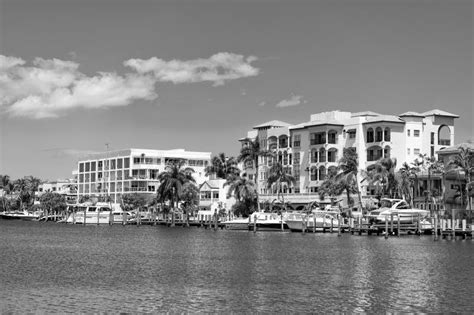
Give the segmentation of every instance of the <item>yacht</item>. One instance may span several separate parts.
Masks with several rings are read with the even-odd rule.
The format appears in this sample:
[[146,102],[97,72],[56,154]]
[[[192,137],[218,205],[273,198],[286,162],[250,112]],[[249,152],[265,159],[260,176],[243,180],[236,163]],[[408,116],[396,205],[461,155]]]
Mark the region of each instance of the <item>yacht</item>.
[[408,202],[402,199],[381,198],[381,205],[379,209],[374,210],[369,213],[369,222],[374,223],[385,223],[388,219],[389,223],[393,216],[393,222],[408,223],[414,223],[420,218],[425,218],[429,214],[429,210],[423,210],[419,209],[411,208]]
[[[130,213],[123,212],[119,207],[118,209],[113,207],[108,203],[99,202],[99,203],[93,205],[91,204],[78,204],[69,206],[70,208],[70,213],[67,218],[64,222],[68,223],[83,224],[110,224],[112,223],[119,224],[123,223],[124,218],[127,217],[127,222],[131,217]],[[110,215],[114,218],[110,221]]]
[[275,231],[288,229],[288,225],[286,223],[284,219],[284,215],[281,215],[277,213],[255,212],[251,218],[248,228],[253,231],[255,223],[258,231]]
[[39,219],[42,213],[42,211],[29,212],[25,210],[24,211],[20,211],[6,212],[0,213],[0,217],[1,219],[12,220],[25,220],[30,221]]
[[299,232],[303,231],[304,222],[306,225],[306,229],[309,231],[315,229],[318,231],[322,231],[327,228],[331,228],[331,226],[335,228],[338,227],[339,223],[338,215],[339,213],[338,211],[324,210],[316,210],[311,211],[310,213],[303,212],[299,212],[289,213],[286,218],[285,221],[289,229],[293,232]]

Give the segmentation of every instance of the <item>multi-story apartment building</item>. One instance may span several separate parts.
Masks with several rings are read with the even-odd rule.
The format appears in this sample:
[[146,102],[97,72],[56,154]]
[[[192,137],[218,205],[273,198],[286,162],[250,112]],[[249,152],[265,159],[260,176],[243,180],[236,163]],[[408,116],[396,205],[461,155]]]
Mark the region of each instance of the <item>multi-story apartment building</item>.
[[[311,115],[310,121],[294,125],[279,121],[271,121],[254,127],[254,130],[248,132],[247,137],[240,140],[243,146],[248,144],[246,139],[258,139],[261,148],[265,148],[274,152],[279,162],[286,166],[296,178],[297,182],[294,187],[284,189],[283,193],[287,193],[289,201],[305,203],[314,199],[319,187],[331,169],[336,167],[342,155],[344,148],[353,148],[359,155],[359,169],[365,169],[369,165],[384,157],[396,158],[399,167],[405,162],[411,163],[421,154],[432,156],[439,150],[454,143],[454,119],[459,116],[439,110],[433,110],[423,113],[407,112],[397,116],[380,114],[368,111],[355,113],[339,111],[325,112]],[[260,157],[258,168],[249,171],[250,176],[258,171],[258,188],[262,200],[275,198],[275,194],[266,187],[266,181],[271,161],[265,157]],[[370,193],[365,186],[360,188],[363,194]]]
[[193,152],[182,149],[170,150],[126,149],[124,150],[106,152],[90,155],[85,158],[78,161],[77,169],[78,191],[78,199],[82,196],[86,196],[102,197],[109,196],[114,203],[120,203],[122,194],[137,192],[149,194],[155,194],[159,185],[158,178],[158,174],[163,171],[168,164],[179,159],[184,159],[186,162],[185,167],[191,167],[194,171],[193,175],[198,185],[203,183],[207,178],[205,175],[205,167],[209,164],[211,157],[211,152]]

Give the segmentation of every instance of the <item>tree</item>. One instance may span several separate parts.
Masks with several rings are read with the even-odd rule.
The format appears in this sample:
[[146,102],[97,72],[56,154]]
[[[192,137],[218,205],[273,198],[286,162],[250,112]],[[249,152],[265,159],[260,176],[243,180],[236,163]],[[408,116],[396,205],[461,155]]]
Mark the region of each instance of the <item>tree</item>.
[[186,226],[190,227],[189,226],[189,213],[193,211],[199,204],[199,189],[194,183],[190,182],[186,183],[185,183],[182,190],[181,199],[183,201],[182,206],[183,211],[186,218]]
[[140,215],[141,217],[141,210],[145,207],[146,207],[149,202],[149,200],[148,196],[144,194],[134,193],[132,194],[123,194],[121,200],[121,206],[124,211],[130,211],[137,210],[137,225],[139,225]]
[[425,209],[427,208],[427,204],[429,200],[432,200],[434,194],[433,191],[431,184],[431,176],[433,172],[441,172],[439,171],[443,169],[442,163],[436,160],[437,159],[433,156],[429,156],[425,154],[420,154],[419,156],[420,160],[417,164],[417,166],[426,171],[427,171],[428,175],[428,179],[427,181],[428,185],[427,190],[424,195],[425,195]]
[[13,190],[14,186],[12,181],[10,180],[10,176],[8,175],[0,175],[0,184],[3,190],[4,194],[2,200],[2,207],[4,211],[9,211],[10,204],[10,200],[7,199],[7,196],[10,195]]
[[273,156],[273,153],[265,149],[260,147],[259,137],[253,140],[249,138],[244,139],[244,142],[248,144],[242,148],[239,155],[237,159],[238,162],[243,162],[245,168],[247,164],[253,163],[252,164],[255,170],[255,184],[257,185],[256,192],[257,208],[260,209],[258,197],[258,175],[259,165],[258,161],[260,156]]
[[453,156],[448,163],[448,165],[459,173],[464,173],[465,189],[465,194],[467,197],[468,202],[467,207],[469,211],[469,216],[472,220],[472,208],[471,195],[469,189],[474,186],[471,176],[474,171],[474,151],[468,147],[460,145],[458,148],[458,152]]
[[226,157],[224,153],[220,153],[211,159],[211,164],[205,168],[206,176],[208,176],[212,174],[216,175],[217,178],[226,179],[230,176],[236,176],[240,174],[240,170],[237,166],[237,160],[233,157]]
[[360,190],[359,188],[358,175],[359,170],[358,165],[358,155],[356,151],[352,148],[344,148],[342,157],[339,161],[339,166],[338,164],[339,171],[336,177],[336,181],[340,182],[346,192],[350,208],[352,209],[353,205],[353,201],[349,194],[357,193],[358,197],[359,204],[359,208],[362,212],[362,200]]
[[414,181],[415,176],[417,176],[415,168],[411,167],[405,162],[396,174],[397,181],[398,187],[398,194],[404,199],[410,202],[411,207],[414,207],[414,197],[413,193]]
[[19,178],[21,179],[17,179],[14,183],[14,192],[15,190],[18,194],[18,198],[17,199],[20,205],[20,210],[24,210],[24,204],[28,204],[30,201],[31,196],[28,190],[28,182],[26,178]]
[[234,178],[229,178],[223,186],[229,186],[227,197],[229,199],[232,195],[239,203],[244,205],[248,207],[242,214],[247,216],[251,213],[255,211],[256,207],[258,210],[257,199],[257,195],[256,186],[254,182],[249,180],[244,177],[239,176]]
[[36,197],[36,193],[38,190],[39,185],[42,183],[41,179],[37,178],[33,176],[28,176],[26,178],[28,190],[29,190],[32,198],[33,203],[33,205]]
[[[179,159],[167,165],[164,171],[158,174],[158,180],[160,184],[157,194],[163,200],[169,200],[172,208],[176,209],[180,200],[181,194],[182,196],[183,186],[188,182],[195,183],[195,180],[192,175],[194,171],[193,169],[188,167],[184,167],[186,161],[182,159]],[[173,214],[171,227],[175,225],[174,220],[174,214]]]
[[67,207],[66,201],[64,196],[55,192],[47,192],[40,197],[40,202],[43,208],[47,209],[48,211],[57,213],[65,211]]
[[285,206],[285,202],[283,192],[282,194],[282,189],[286,186],[296,185],[296,178],[291,175],[291,168],[287,167],[286,168],[279,162],[277,162],[272,164],[271,168],[269,170],[269,175],[267,181],[267,188],[271,188],[275,186],[277,193],[277,198],[279,199],[281,195],[282,205]]
[[366,170],[366,175],[363,181],[366,180],[370,186],[376,187],[376,194],[380,196],[386,195],[390,196],[394,196],[397,191],[397,184],[395,176],[395,170],[397,162],[396,158],[382,158],[375,163],[368,166]]
[[326,178],[321,185],[318,190],[319,196],[321,200],[324,200],[327,195],[331,200],[331,204],[334,205],[334,201],[335,201],[337,196],[341,195],[344,191],[344,187],[342,183],[336,179],[337,175],[337,168],[329,168],[328,173]]

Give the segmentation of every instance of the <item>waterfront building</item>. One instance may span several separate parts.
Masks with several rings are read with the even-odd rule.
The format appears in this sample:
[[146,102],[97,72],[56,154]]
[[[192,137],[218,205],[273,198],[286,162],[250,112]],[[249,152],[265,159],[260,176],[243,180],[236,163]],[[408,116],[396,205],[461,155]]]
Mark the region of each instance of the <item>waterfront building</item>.
[[76,178],[72,179],[60,179],[53,181],[49,181],[42,183],[38,186],[38,191],[35,202],[38,202],[39,198],[45,193],[50,192],[54,192],[65,196],[67,203],[76,203],[77,199],[77,179]]
[[212,210],[210,211],[225,209],[227,213],[235,203],[235,198],[233,197],[227,198],[227,196],[229,185],[225,186],[226,180],[222,179],[209,179],[200,185],[200,201],[199,208],[202,210]]
[[[295,187],[284,187],[282,192],[287,200],[294,204],[303,204],[318,199],[318,189],[330,171],[337,166],[345,148],[351,148],[359,154],[359,169],[364,169],[382,158],[396,158],[399,168],[404,162],[411,163],[423,153],[433,157],[436,152],[454,143],[454,121],[457,115],[436,109],[424,113],[408,112],[398,115],[386,115],[368,111],[355,113],[340,111],[323,112],[311,115],[309,121],[297,124],[291,124],[276,120],[257,125],[247,133],[247,137],[240,139],[243,147],[249,144],[247,139],[259,141],[260,147],[272,151],[277,158],[297,180]],[[258,172],[258,189],[261,201],[276,199],[276,192],[266,187],[268,172],[272,162],[270,158],[261,156],[257,167],[252,163],[245,165],[250,180]],[[373,194],[372,188],[362,183],[360,190],[364,196]]]
[[141,193],[149,195],[155,194],[159,185],[158,178],[158,174],[164,171],[167,165],[178,160],[185,160],[185,167],[191,167],[194,171],[193,175],[198,185],[202,184],[207,178],[205,174],[205,167],[209,165],[211,154],[210,152],[199,152],[185,151],[184,149],[164,150],[132,149],[109,151],[90,155],[78,161],[77,167],[78,189],[78,198],[86,196],[101,198],[109,197],[113,203],[120,203],[122,194],[133,193]]

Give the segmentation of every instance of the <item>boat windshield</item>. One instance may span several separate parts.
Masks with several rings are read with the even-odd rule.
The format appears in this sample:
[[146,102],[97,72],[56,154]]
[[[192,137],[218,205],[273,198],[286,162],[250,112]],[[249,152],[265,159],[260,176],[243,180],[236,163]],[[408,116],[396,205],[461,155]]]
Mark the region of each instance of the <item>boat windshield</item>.
[[391,208],[395,202],[391,200],[386,199],[382,199],[381,202],[381,208]]

